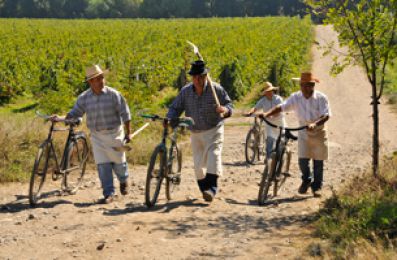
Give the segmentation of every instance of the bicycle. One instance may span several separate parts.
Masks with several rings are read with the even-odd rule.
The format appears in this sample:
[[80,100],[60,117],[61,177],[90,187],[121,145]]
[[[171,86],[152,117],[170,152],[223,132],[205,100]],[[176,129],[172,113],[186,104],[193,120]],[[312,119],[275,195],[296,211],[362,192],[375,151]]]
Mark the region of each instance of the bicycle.
[[[29,190],[29,202],[31,206],[35,206],[42,195],[42,189],[46,179],[47,173],[51,173],[52,180],[55,181],[62,177],[61,190],[70,194],[75,194],[81,185],[85,171],[89,151],[86,138],[84,132],[74,130],[74,128],[81,123],[81,119],[64,119],[57,122],[63,122],[69,127],[65,128],[55,128],[56,122],[51,121],[51,123],[47,139],[39,145],[39,149],[36,156],[30,181]],[[68,136],[63,151],[62,157],[60,161],[54,147],[53,138],[53,133],[59,131],[68,131]],[[36,112],[37,116],[49,121],[51,117],[48,115],[44,115]]]
[[[193,120],[190,118],[178,118],[174,119],[164,118],[157,115],[142,115],[143,118],[151,119],[153,121],[162,120],[163,124],[162,142],[157,145],[152,154],[151,157],[147,172],[145,191],[145,202],[148,208],[152,207],[156,204],[160,191],[162,182],[165,178],[165,191],[167,200],[171,200],[173,191],[181,182],[182,156],[182,151],[177,142],[178,129],[193,125]],[[169,124],[174,125],[173,133],[170,138],[168,128]],[[167,139],[170,139],[170,145],[167,147]],[[177,159],[176,164],[174,163],[174,159]]]
[[[258,116],[255,116],[254,121],[254,122],[251,127],[247,134],[246,138],[245,147],[245,154],[246,162],[251,165],[255,164],[255,160],[261,161],[261,156],[265,155],[265,145],[266,135],[264,127],[260,120]],[[249,117],[252,115],[246,114],[243,116]]]
[[291,133],[293,131],[297,131],[302,130],[307,128],[307,126],[303,126],[295,128],[289,128],[281,126],[278,126],[270,122],[265,118],[262,117],[262,120],[272,127],[279,129],[279,134],[277,138],[275,147],[271,154],[270,159],[270,167],[268,161],[269,160],[265,159],[265,167],[262,176],[258,197],[258,205],[264,205],[267,199],[270,187],[273,182],[273,197],[277,196],[278,191],[285,182],[287,178],[291,176],[289,170],[292,153],[290,149],[290,141],[296,141],[298,138]]

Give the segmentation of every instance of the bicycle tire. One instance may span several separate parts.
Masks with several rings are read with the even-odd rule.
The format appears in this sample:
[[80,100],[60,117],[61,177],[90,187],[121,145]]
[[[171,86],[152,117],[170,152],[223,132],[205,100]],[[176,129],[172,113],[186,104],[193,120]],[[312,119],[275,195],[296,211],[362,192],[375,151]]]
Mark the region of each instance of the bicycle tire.
[[285,182],[288,177],[290,176],[289,171],[291,159],[292,153],[292,152],[288,150],[285,152],[286,156],[286,157],[282,166],[283,166],[281,169],[280,179],[278,181],[278,191],[279,191]]
[[283,150],[280,155],[280,158],[278,159],[275,171],[274,182],[273,191],[273,195],[274,197],[278,195],[277,194],[281,186],[279,183],[281,179],[279,179],[283,177],[281,175],[282,168],[284,164],[284,158],[285,150]]
[[49,156],[48,156],[50,144],[46,144],[41,146],[38,151],[35,160],[30,180],[29,191],[29,200],[30,206],[35,206],[40,198],[42,189],[46,178],[48,167]]
[[260,185],[258,196],[258,204],[260,205],[264,205],[268,197],[268,193],[272,182],[273,181],[276,163],[276,155],[274,151],[271,156],[271,162],[269,167],[267,160],[266,162],[265,160],[265,166]]
[[245,154],[246,162],[249,164],[253,165],[257,156],[258,152],[258,146],[256,138],[256,134],[254,129],[250,129],[246,137],[245,148]]
[[[173,178],[180,178],[180,175],[182,167],[182,151],[179,147],[175,145],[170,149],[168,169],[166,179],[166,184],[165,188],[167,201],[172,199],[172,193],[173,193],[176,186],[179,185],[180,181],[179,179],[177,183]],[[176,158],[176,163],[174,162],[174,158]],[[175,155],[176,152],[176,157]]]
[[77,192],[83,181],[83,177],[85,173],[86,166],[88,154],[88,146],[86,138],[82,136],[78,136],[77,138],[70,143],[66,155],[65,170],[63,182],[64,186],[64,190],[71,194],[75,194]]
[[[155,148],[152,154],[147,172],[146,184],[145,189],[145,202],[148,208],[152,207],[156,204],[164,177],[165,161],[166,151],[164,146],[160,145]],[[154,184],[154,189],[152,189],[152,184]],[[153,194],[150,193],[153,191]]]

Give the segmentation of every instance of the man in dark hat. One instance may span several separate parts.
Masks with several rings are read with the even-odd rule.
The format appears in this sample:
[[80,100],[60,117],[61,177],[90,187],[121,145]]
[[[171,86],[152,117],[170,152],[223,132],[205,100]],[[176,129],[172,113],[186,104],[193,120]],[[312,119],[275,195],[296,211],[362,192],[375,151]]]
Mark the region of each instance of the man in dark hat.
[[[300,78],[292,79],[300,82],[301,90],[292,94],[286,101],[267,112],[262,115],[266,118],[277,114],[281,112],[294,111],[301,125],[308,125],[307,129],[299,131],[298,136],[298,148],[299,166],[302,173],[302,183],[298,190],[299,194],[305,194],[310,186],[314,197],[321,197],[321,190],[323,182],[323,170],[324,160],[328,160],[328,137],[325,124],[331,116],[331,110],[327,96],[321,92],[314,89],[319,80],[314,77],[312,73],[308,72],[303,72]],[[309,163],[313,159],[313,176],[312,178]]]
[[191,143],[192,147],[195,172],[199,188],[202,193],[205,200],[211,202],[215,197],[217,190],[217,179],[222,173],[222,166],[221,157],[224,138],[224,118],[231,116],[233,107],[231,100],[223,87],[218,84],[211,81],[208,75],[208,70],[205,63],[200,60],[192,63],[189,73],[192,77],[192,82],[183,87],[178,95],[170,107],[167,116],[169,118],[177,118],[184,112],[187,117],[191,117],[194,121],[194,125],[190,127],[191,133]]

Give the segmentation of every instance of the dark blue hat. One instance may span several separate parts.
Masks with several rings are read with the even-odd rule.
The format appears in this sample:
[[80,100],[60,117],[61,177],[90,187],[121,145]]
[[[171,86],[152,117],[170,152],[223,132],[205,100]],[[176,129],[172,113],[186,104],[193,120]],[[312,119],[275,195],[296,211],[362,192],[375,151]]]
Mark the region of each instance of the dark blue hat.
[[190,75],[204,75],[208,73],[209,69],[207,68],[206,67],[204,61],[200,60],[198,60],[192,63],[191,64],[191,68],[189,72],[187,73]]

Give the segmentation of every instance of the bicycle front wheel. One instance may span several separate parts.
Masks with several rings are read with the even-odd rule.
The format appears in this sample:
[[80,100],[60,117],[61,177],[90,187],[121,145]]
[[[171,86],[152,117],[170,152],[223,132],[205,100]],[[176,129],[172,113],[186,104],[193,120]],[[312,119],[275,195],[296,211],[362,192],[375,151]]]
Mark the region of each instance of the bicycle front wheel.
[[49,154],[50,148],[50,144],[46,144],[39,148],[36,156],[31,176],[29,188],[29,202],[31,206],[35,206],[40,198],[43,185],[45,181],[48,168]]
[[290,176],[289,171],[291,156],[292,155],[290,151],[286,150],[282,155],[278,165],[277,168],[274,189],[274,196],[277,196],[278,193],[284,183],[285,183],[286,179]]
[[180,181],[181,176],[180,175],[182,167],[182,152],[176,145],[171,148],[171,150],[169,155],[168,168],[168,173],[166,177],[166,196],[167,200],[171,200],[172,198],[172,194],[174,191],[176,186],[180,184],[181,179]]
[[164,147],[160,145],[161,146],[157,146],[153,153],[152,153],[147,173],[145,192],[145,202],[148,207],[152,207],[156,204],[164,177],[165,161],[166,151]]
[[268,197],[268,193],[272,182],[273,180],[276,168],[276,154],[273,152],[271,155],[271,161],[270,166],[266,158],[265,160],[265,167],[264,172],[263,172],[261,181],[258,196],[258,204],[260,205],[264,205]]
[[249,164],[254,164],[255,158],[256,158],[259,151],[258,150],[258,146],[256,132],[254,129],[250,129],[246,137],[245,148],[245,154],[246,162]]
[[65,170],[64,181],[64,189],[71,194],[75,194],[79,188],[83,180],[83,177],[85,173],[86,166],[88,155],[88,147],[87,142],[85,137],[80,136],[73,140],[70,144],[67,151],[66,156]]

